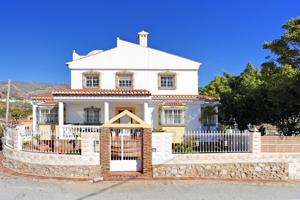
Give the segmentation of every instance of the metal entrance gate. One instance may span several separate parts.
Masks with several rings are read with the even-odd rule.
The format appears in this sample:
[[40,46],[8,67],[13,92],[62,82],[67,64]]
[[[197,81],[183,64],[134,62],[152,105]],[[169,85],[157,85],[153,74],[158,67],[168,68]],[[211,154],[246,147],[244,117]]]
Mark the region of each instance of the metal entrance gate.
[[110,143],[111,149],[111,156],[110,171],[142,171],[142,129],[138,128],[111,128],[111,139]]

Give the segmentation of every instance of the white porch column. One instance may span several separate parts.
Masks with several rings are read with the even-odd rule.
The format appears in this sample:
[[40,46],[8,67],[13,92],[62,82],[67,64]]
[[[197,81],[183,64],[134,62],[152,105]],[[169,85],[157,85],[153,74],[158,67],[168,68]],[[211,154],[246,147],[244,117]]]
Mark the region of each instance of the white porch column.
[[108,122],[109,120],[109,103],[110,102],[106,101],[104,103],[104,123]]
[[58,105],[58,110],[59,126],[59,137],[62,137],[63,135],[64,118],[64,104],[63,102],[59,102]]
[[144,121],[151,126],[151,115],[150,117],[148,102],[144,102]]
[[33,104],[32,107],[32,127],[33,133],[36,133],[37,131],[37,116],[38,118],[37,113],[37,105]]

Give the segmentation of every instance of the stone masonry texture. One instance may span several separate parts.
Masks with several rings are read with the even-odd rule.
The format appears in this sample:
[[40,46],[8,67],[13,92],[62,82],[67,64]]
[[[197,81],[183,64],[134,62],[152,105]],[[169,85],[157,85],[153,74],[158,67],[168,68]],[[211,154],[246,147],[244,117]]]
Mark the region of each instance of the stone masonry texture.
[[288,180],[288,164],[286,163],[231,163],[226,164],[189,164],[167,165],[157,165],[153,166],[153,176],[157,178],[187,177],[215,178],[228,179],[255,180]]
[[95,165],[91,166],[77,166],[71,165],[73,166],[53,165],[43,165],[28,163],[26,163],[19,161],[6,158],[4,163],[4,166],[17,172],[27,174],[39,176],[55,177],[76,178],[91,178],[100,177],[101,175],[100,170],[100,166]]

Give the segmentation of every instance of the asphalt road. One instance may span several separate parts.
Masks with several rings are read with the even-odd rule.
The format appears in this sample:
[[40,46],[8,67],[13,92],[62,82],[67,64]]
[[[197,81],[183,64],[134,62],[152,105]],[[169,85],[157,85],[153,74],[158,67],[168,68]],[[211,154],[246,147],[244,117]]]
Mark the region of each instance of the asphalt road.
[[52,180],[40,180],[21,177],[16,177],[4,174],[0,172],[0,200],[16,200],[20,199],[33,200],[82,200],[107,199],[111,200],[122,199],[133,199],[144,200],[153,199],[157,200],[161,199],[168,200],[182,200],[195,199],[199,200],[214,199],[230,200],[243,199],[243,200],[252,199],[258,200],[261,199],[266,200],[270,199],[275,200],[282,200],[286,199],[293,200],[300,200],[300,183],[241,183],[235,182],[194,180],[184,181],[147,181],[125,182],[103,182],[99,183],[79,182],[62,181]]

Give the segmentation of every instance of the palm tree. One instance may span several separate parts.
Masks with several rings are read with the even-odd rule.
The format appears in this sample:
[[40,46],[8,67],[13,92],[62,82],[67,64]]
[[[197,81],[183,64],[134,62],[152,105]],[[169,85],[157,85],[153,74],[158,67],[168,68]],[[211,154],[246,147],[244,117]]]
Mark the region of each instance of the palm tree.
[[216,108],[215,110],[216,106],[217,105],[212,106],[209,106],[201,107],[201,115],[200,120],[202,124],[206,124],[207,125],[207,129],[210,130],[213,120],[213,118],[217,113]]

